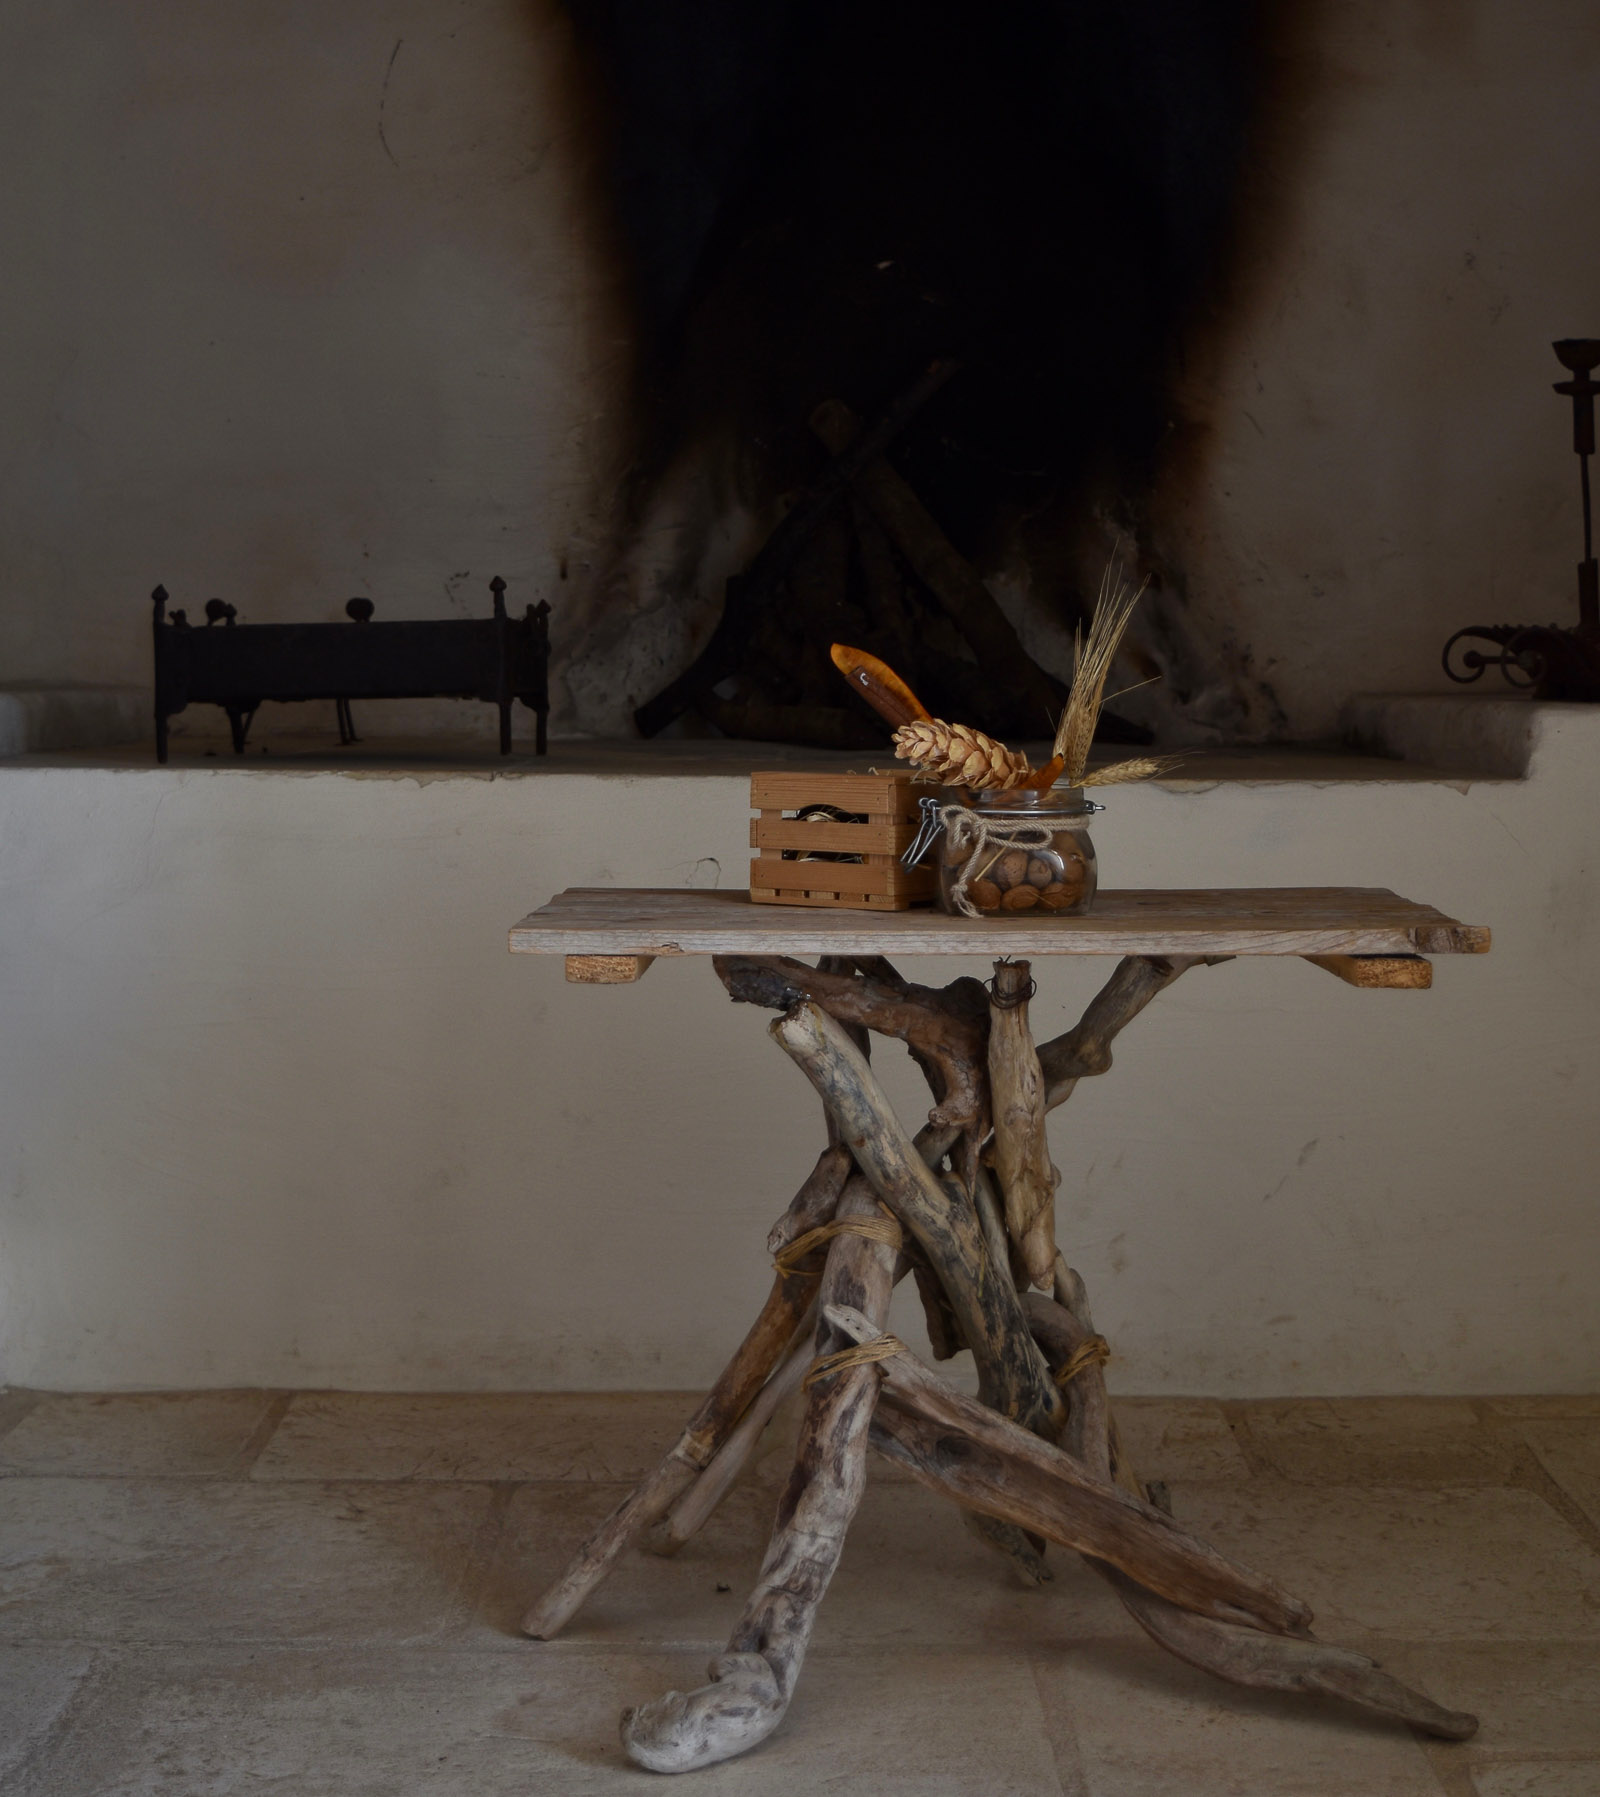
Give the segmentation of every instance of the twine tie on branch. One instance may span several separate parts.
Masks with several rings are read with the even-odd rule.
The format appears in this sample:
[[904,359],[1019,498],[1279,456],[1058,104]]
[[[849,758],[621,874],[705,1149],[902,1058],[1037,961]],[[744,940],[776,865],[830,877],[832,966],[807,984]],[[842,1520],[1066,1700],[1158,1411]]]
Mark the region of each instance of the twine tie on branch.
[[[1024,1007],[1037,993],[1037,981],[1031,977],[1013,992],[1000,992],[995,979],[984,982],[989,994],[990,1004],[995,1009],[1004,1011]],[[1005,965],[1012,964],[1006,960]]]
[[906,1351],[904,1344],[892,1334],[883,1334],[866,1342],[855,1344],[831,1354],[818,1358],[804,1378],[802,1388],[808,1390],[819,1381],[850,1369],[883,1361]]
[[888,1215],[878,1218],[838,1219],[806,1231],[788,1244],[773,1258],[775,1270],[786,1277],[800,1271],[800,1265],[813,1251],[840,1235],[855,1235],[884,1245],[898,1252],[903,1243],[903,1233],[897,1221]]
[[[968,896],[969,883],[984,876],[999,857],[1013,847],[1039,852],[1050,848],[1061,823],[1055,820],[1005,819],[985,816],[961,803],[945,805],[939,814],[951,847],[958,852],[970,848],[969,855],[955,883],[953,895],[960,912],[975,920],[982,916]],[[992,851],[984,861],[985,851]]]
[[1080,1374],[1092,1366],[1104,1365],[1110,1359],[1110,1348],[1105,1338],[1099,1335],[1091,1335],[1077,1347],[1053,1376],[1057,1386],[1064,1389]]

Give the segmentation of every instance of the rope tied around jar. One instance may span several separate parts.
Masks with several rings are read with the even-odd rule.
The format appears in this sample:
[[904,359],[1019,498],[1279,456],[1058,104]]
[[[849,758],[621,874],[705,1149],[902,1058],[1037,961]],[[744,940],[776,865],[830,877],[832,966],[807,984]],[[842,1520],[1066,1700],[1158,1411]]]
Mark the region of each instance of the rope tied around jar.
[[[959,910],[972,919],[983,917],[968,895],[969,884],[985,875],[1004,852],[1016,848],[1032,851],[1049,850],[1061,825],[1059,820],[1047,819],[989,817],[965,805],[954,803],[941,807],[940,818],[953,851],[971,850],[951,893]],[[979,864],[987,849],[992,851],[980,868]]]

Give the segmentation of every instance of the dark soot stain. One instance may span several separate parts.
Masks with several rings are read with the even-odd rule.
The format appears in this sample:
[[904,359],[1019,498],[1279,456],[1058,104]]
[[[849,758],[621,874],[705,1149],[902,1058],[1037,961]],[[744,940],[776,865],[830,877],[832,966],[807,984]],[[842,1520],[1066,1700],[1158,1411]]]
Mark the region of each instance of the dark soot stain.
[[636,292],[645,479],[708,422],[730,425],[755,452],[771,492],[815,476],[820,454],[805,421],[820,400],[841,396],[863,415],[878,414],[935,354],[959,357],[964,368],[896,443],[894,459],[959,546],[981,559],[1020,516],[1045,512],[1061,524],[1103,479],[1134,495],[1148,482],[1168,416],[1167,389],[1182,328],[1207,293],[1225,247],[1262,65],[1257,8],[1241,0],[1011,0],[992,6],[934,0],[567,0],[611,95],[611,189]]

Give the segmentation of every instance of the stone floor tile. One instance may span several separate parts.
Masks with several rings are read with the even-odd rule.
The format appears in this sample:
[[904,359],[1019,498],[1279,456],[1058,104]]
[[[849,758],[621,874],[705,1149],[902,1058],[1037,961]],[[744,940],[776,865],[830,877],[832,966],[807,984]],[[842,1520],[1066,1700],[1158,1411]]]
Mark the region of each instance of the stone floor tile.
[[18,1425],[0,1440],[0,1475],[153,1477],[237,1475],[242,1469],[241,1454],[277,1399],[262,1390],[123,1394],[44,1394]]
[[1474,1400],[1462,1397],[1407,1396],[1334,1397],[1324,1400],[1340,1427],[1358,1431],[1367,1430],[1383,1433],[1468,1429],[1472,1427],[1478,1414]]
[[1472,1400],[1462,1398],[1401,1397],[1338,1398],[1320,1397],[1236,1400],[1228,1406],[1252,1425],[1277,1431],[1386,1430],[1424,1427],[1472,1427],[1478,1418]]
[[[737,1488],[703,1529],[671,1559],[634,1549],[628,1550],[561,1635],[560,1641],[609,1646],[688,1646],[706,1652],[723,1642],[759,1569],[771,1508],[752,1505],[750,1492]],[[487,1646],[523,1647],[520,1618],[606,1514],[627,1494],[628,1486],[573,1482],[529,1484],[513,1493],[487,1575],[479,1591],[476,1639]]]
[[704,1394],[673,1392],[623,1393],[403,1394],[299,1393],[256,1463],[254,1479],[601,1480],[636,1480],[650,1470],[673,1445]]
[[1140,1639],[1142,1634],[1106,1584],[1074,1553],[1051,1546],[1046,1559],[1054,1577],[1040,1588],[1024,1584],[1005,1561],[967,1530],[955,1505],[918,1485],[870,1487],[853,1523],[841,1563],[823,1607],[818,1639],[843,1644],[905,1642],[908,1646],[988,1644],[1000,1649],[1096,1639]]
[[1029,1661],[1021,1652],[927,1653],[905,1650],[833,1653],[814,1649],[805,1666],[789,1716],[776,1735],[749,1757],[693,1775],[696,1789],[714,1797],[838,1797],[841,1792],[876,1797],[1060,1797],[1061,1790]]
[[1472,1403],[1455,1399],[1386,1398],[1253,1402],[1237,1406],[1259,1459],[1276,1474],[1301,1482],[1341,1484],[1507,1484],[1523,1451],[1515,1432],[1484,1427]]
[[464,1618],[469,1576],[493,1495],[486,1486],[254,1486],[243,1483],[45,1479],[0,1482],[0,1638],[113,1642],[246,1639],[403,1639],[431,1635]]
[[1181,1479],[1212,1480],[1248,1476],[1249,1469],[1218,1404],[1209,1400],[1137,1398],[1115,1398],[1112,1407],[1122,1445],[1135,1472],[1144,1480],[1171,1481]]
[[1499,1764],[1475,1768],[1470,1776],[1477,1797],[1596,1797],[1600,1790],[1600,1758],[1578,1762],[1523,1762]]
[[1172,1493],[1176,1518],[1226,1554],[1270,1576],[1313,1606],[1323,1636],[1356,1641],[1364,1635],[1422,1639],[1459,1638],[1592,1641],[1600,1637],[1600,1559],[1543,1500],[1529,1490],[1320,1487],[1255,1480],[1249,1483],[1178,1486]]
[[1527,1421],[1518,1426],[1551,1478],[1600,1525],[1600,1418],[1593,1421]]
[[1075,1760],[1084,1797],[1301,1797],[1439,1797],[1439,1786],[1423,1751],[1404,1728],[1352,1714],[1332,1704],[1281,1694],[1248,1691],[1220,1682],[1149,1645],[1102,1644],[1034,1657],[1047,1726],[1059,1733],[1064,1754]]
[[1600,1419],[1600,1393],[1584,1394],[1490,1398],[1484,1401],[1490,1410],[1500,1416],[1523,1419]]
[[[270,1393],[195,1393],[130,1399],[34,1397],[0,1412],[0,1569],[0,1790],[12,1797],[250,1797],[269,1789],[304,1797],[542,1793],[589,1797],[644,1788],[615,1739],[620,1707],[700,1682],[756,1580],[795,1427],[786,1415],[709,1527],[673,1561],[632,1553],[556,1643],[529,1643],[514,1631],[518,1616],[585,1534],[674,1439],[697,1394],[479,1396],[301,1395],[249,1482],[221,1480],[271,1424]],[[1404,1731],[1308,1700],[1235,1690],[1155,1650],[1076,1557],[1051,1550],[1054,1584],[1033,1592],[965,1531],[953,1506],[878,1462],[826,1601],[793,1712],[781,1732],[751,1757],[694,1776],[709,1797],[820,1793],[1238,1797],[1439,1797],[1600,1797],[1600,1552],[1533,1490],[1494,1485],[1517,1453],[1600,1517],[1600,1400],[1319,1400],[1238,1407],[1274,1477],[1251,1477],[1221,1408],[1203,1401],[1120,1400],[1116,1407],[1134,1466],[1171,1484],[1179,1521],[1312,1602],[1324,1637],[1369,1648],[1397,1675],[1484,1720],[1474,1743],[1420,1749]]]
[[1480,1732],[1462,1748],[1449,1750],[1473,1760],[1547,1753],[1580,1753],[1600,1757],[1600,1646],[1571,1643],[1442,1641],[1434,1642],[1384,1642],[1373,1649],[1385,1668],[1406,1683],[1413,1683],[1450,1708],[1467,1710],[1480,1718]]
[[[1054,1579],[1041,1588],[1025,1587],[1005,1563],[968,1533],[953,1505],[915,1485],[870,1482],[820,1613],[815,1641],[830,1649],[903,1642],[910,1647],[960,1646],[981,1642],[1002,1648],[1096,1638],[1136,1639],[1140,1634],[1109,1589],[1074,1555],[1050,1550]],[[734,1491],[704,1529],[672,1559],[631,1551],[589,1600],[561,1638],[606,1645],[697,1645],[708,1650],[724,1642],[758,1577],[773,1518],[772,1492],[747,1486]],[[486,1645],[516,1646],[518,1619],[626,1488],[531,1484],[515,1493],[480,1605],[480,1631]]]
[[37,1645],[0,1647],[0,1791],[16,1789],[28,1764],[35,1763],[89,1671],[94,1657],[88,1648]]
[[[303,1797],[529,1797],[607,1797],[649,1789],[649,1776],[626,1761],[616,1732],[621,1708],[700,1681],[703,1663],[682,1655],[575,1653],[530,1645],[527,1655],[507,1656],[408,1650],[335,1654],[278,1650],[130,1657],[48,1760],[26,1797],[250,1797],[267,1790]],[[1034,1683],[1022,1655],[812,1655],[785,1725],[752,1755],[692,1775],[697,1797],[821,1797],[847,1791],[893,1797],[1060,1797]]]
[[20,1423],[37,1404],[43,1394],[26,1389],[11,1387],[0,1387],[0,1439]]

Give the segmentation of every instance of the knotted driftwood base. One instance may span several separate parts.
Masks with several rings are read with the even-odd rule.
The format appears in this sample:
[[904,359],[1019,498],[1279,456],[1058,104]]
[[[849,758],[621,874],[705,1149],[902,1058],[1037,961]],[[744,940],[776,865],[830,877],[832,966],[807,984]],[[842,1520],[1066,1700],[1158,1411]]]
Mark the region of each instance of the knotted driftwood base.
[[[780,1402],[802,1384],[808,1396],[794,1461],[756,1588],[705,1685],[623,1713],[622,1739],[636,1763],[666,1773],[701,1767],[753,1748],[783,1721],[818,1612],[864,1488],[869,1445],[954,1502],[971,1528],[1031,1580],[1044,1579],[1047,1542],[1081,1553],[1153,1639],[1187,1661],[1239,1684],[1333,1696],[1450,1740],[1469,1737],[1477,1723],[1398,1683],[1364,1655],[1316,1641],[1308,1607],[1265,1576],[1234,1564],[1180,1526],[1120,1458],[1101,1369],[1108,1349],[1094,1330],[1082,1281],[1054,1248],[1054,1190],[1044,1118],[1085,1077],[1106,1071],[1117,1032],[1196,961],[1136,955],[1123,960],[1075,1029],[1037,1048],[1028,1029],[1029,965],[1000,961],[991,988],[965,978],[937,990],[908,983],[883,959],[825,958],[818,967],[779,957],[721,956],[714,965],[733,998],[779,1010],[770,1031],[822,1097],[830,1144],[768,1239],[777,1270],[768,1302],[669,1455],[601,1525],[524,1621],[530,1636],[552,1637],[636,1539],[669,1554],[696,1531],[730,1487]],[[894,1283],[914,1274],[938,1358],[971,1348],[980,1380],[977,1400],[961,1395],[883,1330]],[[935,1106],[915,1139],[893,1113],[868,1063],[869,1031],[902,1039],[928,1078]]]

